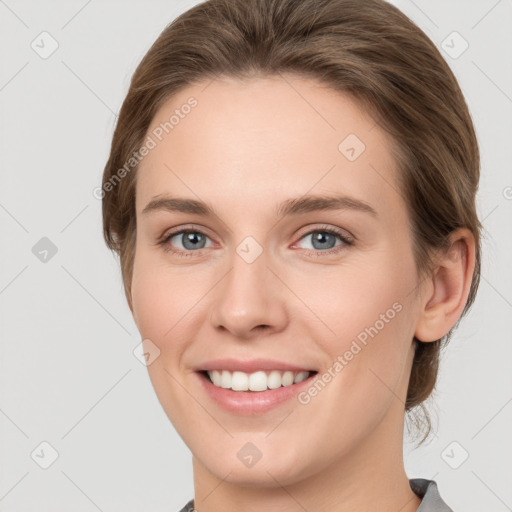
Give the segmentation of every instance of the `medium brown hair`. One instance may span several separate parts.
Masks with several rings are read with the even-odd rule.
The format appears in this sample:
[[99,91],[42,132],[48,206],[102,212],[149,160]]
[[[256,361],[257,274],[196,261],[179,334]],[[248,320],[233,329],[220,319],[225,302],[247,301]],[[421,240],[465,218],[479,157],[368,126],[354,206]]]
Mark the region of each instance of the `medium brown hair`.
[[[156,112],[165,101],[180,90],[195,83],[222,75],[241,79],[287,72],[318,80],[336,90],[348,94],[374,115],[383,129],[390,133],[396,146],[393,150],[399,172],[400,192],[406,203],[411,223],[415,260],[419,275],[427,277],[434,267],[430,256],[436,248],[446,249],[448,236],[459,227],[469,227],[476,240],[476,264],[468,299],[461,316],[465,314],[474,301],[480,278],[480,224],[476,211],[475,199],[479,178],[479,150],[470,114],[456,78],[435,46],[425,33],[397,8],[382,0],[208,0],[183,13],[165,28],[138,65],[120,111],[103,177],[102,196],[104,237],[108,247],[119,254],[126,297],[131,306],[131,285],[136,235],[135,191],[137,164],[127,170],[126,163],[140,148]],[[453,330],[435,342],[417,342],[405,407],[406,412],[422,412],[426,423],[416,414],[412,415],[418,433],[426,426],[423,442],[431,432],[431,422],[424,402],[434,390],[438,372],[440,351],[450,339]]]

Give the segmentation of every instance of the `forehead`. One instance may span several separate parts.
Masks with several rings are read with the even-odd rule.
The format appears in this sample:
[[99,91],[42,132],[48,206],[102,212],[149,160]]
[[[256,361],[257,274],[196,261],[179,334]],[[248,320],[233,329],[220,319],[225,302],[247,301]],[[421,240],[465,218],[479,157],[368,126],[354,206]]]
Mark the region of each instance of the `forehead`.
[[260,205],[269,200],[311,193],[328,193],[332,191],[354,195],[378,207],[388,200],[396,203],[398,189],[394,159],[391,153],[392,141],[371,116],[354,99],[315,80],[288,75],[239,80],[225,77],[206,81],[186,87],[165,102],[155,116],[147,132],[154,146],[140,163],[137,187],[137,212],[154,196],[167,193],[212,198],[212,201],[237,202],[246,205],[257,200]]

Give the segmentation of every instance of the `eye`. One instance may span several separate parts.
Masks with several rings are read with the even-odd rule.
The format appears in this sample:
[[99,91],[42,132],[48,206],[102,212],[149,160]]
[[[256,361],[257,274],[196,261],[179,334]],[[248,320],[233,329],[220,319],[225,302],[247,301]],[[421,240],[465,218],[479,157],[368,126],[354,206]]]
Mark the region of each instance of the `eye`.
[[353,242],[348,236],[334,228],[319,228],[308,232],[302,236],[298,244],[302,241],[309,241],[309,247],[302,247],[302,248],[325,254],[334,253],[342,250],[345,246],[354,244]]
[[182,230],[175,232],[169,234],[160,242],[166,250],[173,252],[180,253],[189,251],[196,252],[201,251],[199,250],[212,246],[206,244],[210,239],[206,234],[198,230],[186,229],[182,229]]
[[[325,255],[339,252],[348,246],[353,245],[353,240],[351,236],[335,228],[329,227],[320,227],[304,234],[295,245],[317,255]],[[174,253],[180,256],[191,256],[194,252],[197,255],[201,254],[201,250],[213,247],[212,241],[208,235],[198,229],[184,228],[165,235],[158,243],[168,252]],[[309,247],[300,247],[300,243],[309,239]]]

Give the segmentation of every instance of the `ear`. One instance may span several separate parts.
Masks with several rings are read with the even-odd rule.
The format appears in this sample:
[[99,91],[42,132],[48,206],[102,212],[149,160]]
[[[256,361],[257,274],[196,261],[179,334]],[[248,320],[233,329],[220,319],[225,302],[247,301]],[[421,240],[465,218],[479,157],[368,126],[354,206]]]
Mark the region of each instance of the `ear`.
[[475,266],[475,240],[471,231],[466,228],[459,228],[450,235],[450,248],[446,251],[440,251],[437,256],[436,268],[425,284],[424,289],[428,291],[423,294],[420,314],[415,332],[415,337],[424,342],[434,341],[446,335],[460,317],[468,298]]

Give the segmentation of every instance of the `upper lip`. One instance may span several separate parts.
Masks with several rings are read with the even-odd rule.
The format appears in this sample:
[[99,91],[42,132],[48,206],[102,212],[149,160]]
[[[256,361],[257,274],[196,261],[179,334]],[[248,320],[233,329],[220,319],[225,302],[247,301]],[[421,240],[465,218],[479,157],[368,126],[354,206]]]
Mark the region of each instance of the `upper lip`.
[[230,358],[225,358],[223,359],[217,359],[206,362],[194,368],[195,371],[209,371],[216,370],[239,371],[247,373],[252,373],[259,370],[268,371],[277,370],[298,372],[305,371],[315,371],[310,368],[303,366],[296,365],[275,360],[264,359],[238,360]]

